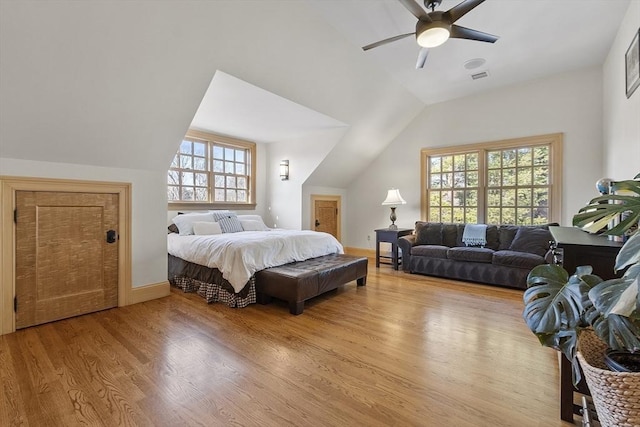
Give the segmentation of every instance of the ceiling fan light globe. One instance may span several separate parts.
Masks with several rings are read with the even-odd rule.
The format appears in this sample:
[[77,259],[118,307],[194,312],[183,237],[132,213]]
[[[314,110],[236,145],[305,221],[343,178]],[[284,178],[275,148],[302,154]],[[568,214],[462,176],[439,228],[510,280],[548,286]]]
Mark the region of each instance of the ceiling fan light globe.
[[441,45],[447,41],[450,36],[450,32],[447,28],[439,27],[433,27],[425,30],[417,35],[417,42],[421,47],[430,48],[436,47]]

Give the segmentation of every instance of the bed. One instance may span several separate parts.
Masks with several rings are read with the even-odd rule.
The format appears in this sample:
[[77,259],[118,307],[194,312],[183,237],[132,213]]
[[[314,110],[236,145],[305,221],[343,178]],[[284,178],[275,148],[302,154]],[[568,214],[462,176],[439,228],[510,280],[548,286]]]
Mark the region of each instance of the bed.
[[[219,232],[218,227],[227,230],[239,230],[232,212],[226,215],[219,214],[211,219],[204,213],[189,217],[181,215],[174,220],[178,227],[178,233],[168,233],[168,278],[171,284],[187,292],[196,292],[209,303],[221,302],[231,307],[243,307],[256,302],[255,273],[264,269],[332,254],[344,254],[343,247],[331,234],[306,230],[268,229],[258,215],[240,215],[236,217],[241,226],[241,231]],[[224,222],[234,222],[230,226]]]

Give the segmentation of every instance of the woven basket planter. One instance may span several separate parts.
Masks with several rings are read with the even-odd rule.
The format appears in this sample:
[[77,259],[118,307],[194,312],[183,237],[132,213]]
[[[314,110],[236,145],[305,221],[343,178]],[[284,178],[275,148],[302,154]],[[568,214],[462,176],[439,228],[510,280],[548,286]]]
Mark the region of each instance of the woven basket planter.
[[577,357],[583,370],[586,381],[591,393],[599,420],[603,427],[640,427],[640,373],[621,373],[608,370],[604,362],[604,355],[607,349],[607,345],[599,339],[595,333],[589,330],[582,333],[579,340]]

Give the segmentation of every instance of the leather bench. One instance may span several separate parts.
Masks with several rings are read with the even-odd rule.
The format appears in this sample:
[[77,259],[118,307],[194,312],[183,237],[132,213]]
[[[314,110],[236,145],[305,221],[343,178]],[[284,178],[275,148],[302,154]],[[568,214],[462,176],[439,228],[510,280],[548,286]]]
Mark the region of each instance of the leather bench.
[[272,297],[287,301],[289,305],[289,310],[291,314],[297,315],[302,313],[304,309],[304,301],[336,288],[347,283],[356,280],[358,286],[366,286],[367,266],[367,258],[343,254],[332,254],[324,256],[287,264],[262,270],[255,274],[255,282],[257,301],[262,304],[268,304]]

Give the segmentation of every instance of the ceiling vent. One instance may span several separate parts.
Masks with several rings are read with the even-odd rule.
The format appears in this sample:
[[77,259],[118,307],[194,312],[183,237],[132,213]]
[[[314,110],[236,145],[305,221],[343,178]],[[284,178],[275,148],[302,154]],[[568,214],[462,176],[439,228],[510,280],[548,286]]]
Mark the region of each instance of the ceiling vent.
[[488,71],[485,71],[474,74],[472,74],[471,77],[474,80],[476,80],[488,77],[489,75]]

